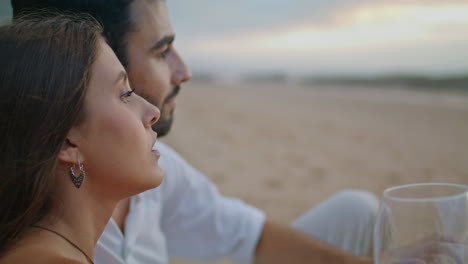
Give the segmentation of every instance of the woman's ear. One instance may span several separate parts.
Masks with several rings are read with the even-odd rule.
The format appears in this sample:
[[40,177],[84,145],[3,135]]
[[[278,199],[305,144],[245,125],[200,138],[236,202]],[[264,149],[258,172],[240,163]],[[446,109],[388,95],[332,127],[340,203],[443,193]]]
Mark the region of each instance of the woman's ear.
[[65,163],[72,164],[84,163],[84,158],[82,154],[79,149],[80,135],[80,131],[76,128],[72,128],[68,133],[66,138],[62,145],[61,149],[58,155],[58,160]]

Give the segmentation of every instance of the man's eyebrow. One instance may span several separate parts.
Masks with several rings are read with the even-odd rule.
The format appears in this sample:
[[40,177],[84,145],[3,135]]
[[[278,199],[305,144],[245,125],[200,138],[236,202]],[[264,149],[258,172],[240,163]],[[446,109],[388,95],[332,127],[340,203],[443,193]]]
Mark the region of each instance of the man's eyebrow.
[[120,71],[114,83],[116,84],[123,80],[126,81],[128,77],[126,72],[124,71]]
[[167,36],[166,36],[161,39],[150,48],[150,52],[153,52],[158,50],[165,46],[165,45],[169,45],[173,43],[175,39],[175,35],[169,35]]

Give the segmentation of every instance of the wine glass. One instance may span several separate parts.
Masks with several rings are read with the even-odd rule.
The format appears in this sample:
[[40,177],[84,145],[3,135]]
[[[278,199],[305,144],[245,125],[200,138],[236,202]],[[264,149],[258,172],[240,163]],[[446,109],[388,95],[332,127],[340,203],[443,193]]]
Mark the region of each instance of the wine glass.
[[421,183],[398,186],[390,188],[384,191],[374,231],[374,256],[376,264],[468,264],[468,186],[459,184],[441,183]]

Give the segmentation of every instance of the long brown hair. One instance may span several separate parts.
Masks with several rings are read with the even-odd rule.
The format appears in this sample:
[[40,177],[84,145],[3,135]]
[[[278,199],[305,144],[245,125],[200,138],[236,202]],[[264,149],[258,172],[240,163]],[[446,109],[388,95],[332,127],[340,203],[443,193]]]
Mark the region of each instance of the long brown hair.
[[17,19],[11,24],[0,27],[0,255],[22,235],[28,227],[42,219],[49,209],[52,199],[52,191],[54,187],[57,157],[69,131],[72,127],[80,124],[85,117],[84,99],[91,74],[91,68],[97,56],[101,27],[87,15],[52,15],[43,11],[41,15],[36,14]]

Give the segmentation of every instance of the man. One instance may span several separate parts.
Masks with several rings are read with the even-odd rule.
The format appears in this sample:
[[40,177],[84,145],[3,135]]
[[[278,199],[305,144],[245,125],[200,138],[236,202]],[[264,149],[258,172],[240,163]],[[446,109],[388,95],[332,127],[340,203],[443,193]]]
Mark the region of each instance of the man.
[[[165,182],[159,187],[123,201],[118,205],[95,250],[96,263],[167,263],[170,256],[199,261],[212,261],[223,258],[230,258],[239,262],[272,263],[373,263],[370,259],[351,255],[371,255],[373,221],[377,207],[377,200],[368,193],[350,191],[339,193],[299,218],[292,226],[303,232],[265,220],[263,212],[236,199],[221,196],[213,185],[203,174],[192,167],[178,154],[168,146],[158,142],[155,147],[161,152],[160,164],[165,172]],[[90,13],[104,25],[104,36],[126,68],[132,88],[161,110],[161,118],[152,128],[162,137],[170,131],[177,96],[181,85],[192,77],[190,72],[174,46],[174,34],[170,24],[164,0],[11,0],[15,16],[36,8],[53,7],[62,11],[74,11]]]

